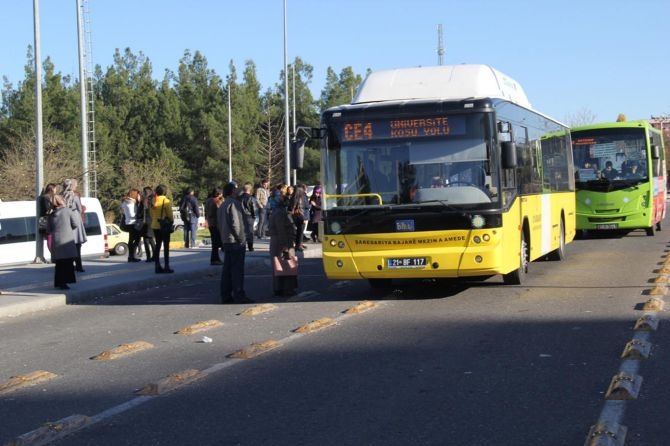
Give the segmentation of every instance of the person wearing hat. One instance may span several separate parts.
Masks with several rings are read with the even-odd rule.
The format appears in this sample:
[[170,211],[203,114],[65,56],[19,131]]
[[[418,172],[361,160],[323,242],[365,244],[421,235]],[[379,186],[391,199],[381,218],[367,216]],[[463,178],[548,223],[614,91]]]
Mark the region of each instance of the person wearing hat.
[[248,231],[246,227],[246,221],[240,200],[237,197],[237,183],[229,182],[223,188],[224,201],[217,211],[217,222],[221,238],[224,255],[220,287],[221,303],[225,304],[234,303],[252,303],[253,301],[247,297],[244,288],[244,277],[246,242],[246,238]]

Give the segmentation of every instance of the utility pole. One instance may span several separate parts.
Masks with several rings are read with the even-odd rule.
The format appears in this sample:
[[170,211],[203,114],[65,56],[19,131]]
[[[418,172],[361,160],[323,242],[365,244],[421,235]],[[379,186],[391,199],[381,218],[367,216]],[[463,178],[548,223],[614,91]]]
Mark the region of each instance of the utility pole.
[[[35,69],[35,123],[36,151],[36,216],[40,216],[40,207],[41,194],[43,186],[43,134],[42,95],[41,84],[42,80],[41,61],[40,27],[39,22],[39,0],[33,0],[34,22],[34,31],[35,57],[34,61]],[[35,229],[36,250],[34,263],[45,263],[43,235],[39,232],[39,219],[35,218]]]

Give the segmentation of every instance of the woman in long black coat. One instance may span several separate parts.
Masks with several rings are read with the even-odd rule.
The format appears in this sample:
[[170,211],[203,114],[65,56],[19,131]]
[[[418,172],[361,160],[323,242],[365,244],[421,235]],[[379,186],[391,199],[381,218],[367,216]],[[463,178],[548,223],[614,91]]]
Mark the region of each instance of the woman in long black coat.
[[75,234],[73,230],[80,224],[80,216],[70,208],[66,206],[63,197],[56,194],[53,198],[53,211],[49,214],[48,221],[48,229],[51,236],[51,261],[55,263],[54,286],[60,289],[69,289],[68,283],[76,283],[74,260],[78,254],[75,242]]
[[[270,248],[269,248],[271,259],[274,266],[274,257],[284,257],[295,258],[295,250],[296,228],[294,221],[287,208],[287,198],[283,197],[277,200],[277,205],[273,210],[270,216],[268,230],[270,237]],[[287,297],[295,295],[298,284],[296,271],[295,275],[277,275],[273,267],[273,285],[274,295]]]

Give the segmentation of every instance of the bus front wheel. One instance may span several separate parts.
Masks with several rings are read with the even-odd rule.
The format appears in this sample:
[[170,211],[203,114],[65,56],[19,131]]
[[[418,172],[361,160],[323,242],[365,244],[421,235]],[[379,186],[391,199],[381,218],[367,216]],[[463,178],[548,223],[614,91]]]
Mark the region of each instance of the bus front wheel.
[[528,246],[525,237],[524,233],[522,231],[521,235],[520,252],[520,263],[519,268],[507,274],[503,274],[503,280],[504,284],[509,285],[519,285],[523,283],[526,276],[528,272]]
[[655,229],[656,229],[654,225],[651,226],[646,228],[645,228],[647,237],[648,236],[654,236],[655,234]]

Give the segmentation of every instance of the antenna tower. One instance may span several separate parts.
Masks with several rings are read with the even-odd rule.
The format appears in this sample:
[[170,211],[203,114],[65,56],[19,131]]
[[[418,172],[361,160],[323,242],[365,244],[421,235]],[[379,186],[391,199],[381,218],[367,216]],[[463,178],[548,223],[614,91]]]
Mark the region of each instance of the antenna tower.
[[85,104],[85,118],[86,129],[85,148],[87,160],[86,171],[84,175],[85,182],[88,186],[88,190],[86,196],[97,197],[97,162],[96,143],[94,99],[95,95],[94,88],[94,74],[92,54],[92,47],[91,28],[89,0],[80,0],[80,26],[82,31],[83,45],[82,51],[83,67],[83,79],[80,79],[84,86]]
[[438,60],[438,65],[443,65],[444,52],[443,39],[443,31],[442,24],[438,24],[437,30],[438,32],[438,44],[437,48]]

